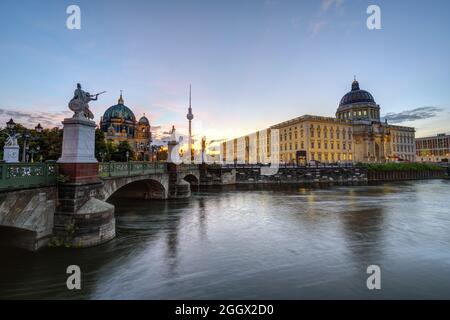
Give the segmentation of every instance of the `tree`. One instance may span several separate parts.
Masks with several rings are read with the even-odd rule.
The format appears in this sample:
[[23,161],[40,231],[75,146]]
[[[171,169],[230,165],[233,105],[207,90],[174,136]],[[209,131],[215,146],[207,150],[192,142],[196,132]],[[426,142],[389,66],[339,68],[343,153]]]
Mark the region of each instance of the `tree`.
[[108,149],[106,141],[104,132],[97,128],[95,131],[95,155],[98,161],[108,161],[110,158],[110,153]]
[[114,161],[123,162],[127,161],[127,160],[126,154],[128,150],[129,157],[127,158],[132,159],[134,158],[134,152],[133,150],[127,141],[122,141],[117,145],[117,149],[113,152],[111,154],[111,160]]
[[61,156],[62,150],[63,130],[56,127],[52,129],[44,129],[41,134],[32,134],[32,136],[36,136],[40,138],[30,142],[30,148],[36,148],[38,145],[40,148],[40,152],[37,156],[39,159],[41,155],[43,160],[43,161],[48,160],[58,160]]

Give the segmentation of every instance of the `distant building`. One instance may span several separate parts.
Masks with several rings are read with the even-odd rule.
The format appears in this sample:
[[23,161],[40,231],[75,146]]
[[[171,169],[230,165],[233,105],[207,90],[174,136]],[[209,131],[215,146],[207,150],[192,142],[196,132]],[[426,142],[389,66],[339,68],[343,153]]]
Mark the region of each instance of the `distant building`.
[[[369,92],[360,89],[359,84],[356,79],[352,82],[351,91],[344,95],[339,104],[335,118],[309,115],[299,117],[274,125],[267,129],[239,138],[228,141],[222,144],[222,160],[228,162],[259,163],[270,163],[270,153],[277,149],[279,153],[281,162],[288,163],[316,161],[325,163],[348,162],[372,162],[415,161],[415,128],[392,125],[380,121],[380,107]],[[278,129],[278,136],[273,142],[272,129]]]
[[438,134],[438,135],[430,137],[417,138],[416,143],[417,161],[424,162],[448,162],[450,155],[450,135],[446,134]]
[[117,144],[121,141],[127,141],[134,150],[138,160],[150,160],[151,152],[151,148],[150,146],[152,141],[151,128],[148,118],[144,115],[137,122],[133,112],[128,107],[124,105],[124,101],[121,93],[117,104],[108,108],[100,120],[100,128],[105,134],[107,140]]

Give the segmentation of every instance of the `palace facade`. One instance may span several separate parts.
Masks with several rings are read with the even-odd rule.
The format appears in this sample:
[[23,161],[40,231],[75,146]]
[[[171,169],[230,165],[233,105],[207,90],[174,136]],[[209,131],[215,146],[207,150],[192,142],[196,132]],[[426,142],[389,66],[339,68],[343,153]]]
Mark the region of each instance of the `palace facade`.
[[448,162],[450,155],[450,135],[446,134],[438,134],[438,135],[430,137],[417,138],[416,140],[417,160],[421,162]]
[[150,122],[149,121],[145,114],[137,121],[133,111],[124,104],[124,100],[121,93],[117,104],[110,107],[106,110],[100,120],[100,128],[105,134],[106,140],[117,144],[122,141],[127,141],[134,151],[138,160],[151,160],[151,146],[152,138]]
[[398,126],[389,124],[380,120],[380,107],[369,92],[360,89],[359,84],[355,79],[352,83],[350,91],[344,95],[340,101],[335,117],[327,117],[308,115],[301,116],[272,126],[266,129],[238,138],[223,143],[221,152],[222,156],[222,161],[230,163],[234,162],[243,163],[269,163],[274,161],[273,153],[277,152],[281,163],[304,163],[312,161],[318,161],[324,163],[351,162],[380,162],[405,161],[415,161],[415,129],[411,127]]

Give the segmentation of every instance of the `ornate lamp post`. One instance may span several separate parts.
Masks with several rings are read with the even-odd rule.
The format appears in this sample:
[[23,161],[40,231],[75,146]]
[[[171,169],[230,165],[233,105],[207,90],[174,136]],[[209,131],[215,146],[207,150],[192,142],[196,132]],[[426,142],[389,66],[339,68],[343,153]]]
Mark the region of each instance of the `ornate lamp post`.
[[15,127],[16,125],[12,118],[6,123],[7,125],[7,127],[11,132],[13,135],[15,132]]
[[129,162],[129,151],[126,151],[126,162]]
[[104,152],[99,152],[99,155],[101,159],[101,162],[104,162],[104,157],[105,159],[106,153]]
[[38,124],[35,128],[35,131],[38,133],[42,133],[43,129],[43,128],[39,122]]
[[40,149],[40,147],[38,146],[35,148],[31,148],[33,149],[29,150],[29,152],[31,155],[31,161],[33,164],[34,160],[34,154],[39,153]]
[[22,162],[27,162],[27,156],[26,156],[28,148],[28,145],[27,145],[31,137],[31,135],[27,129],[26,128],[24,132],[22,135],[23,140],[24,140],[23,144],[22,157]]

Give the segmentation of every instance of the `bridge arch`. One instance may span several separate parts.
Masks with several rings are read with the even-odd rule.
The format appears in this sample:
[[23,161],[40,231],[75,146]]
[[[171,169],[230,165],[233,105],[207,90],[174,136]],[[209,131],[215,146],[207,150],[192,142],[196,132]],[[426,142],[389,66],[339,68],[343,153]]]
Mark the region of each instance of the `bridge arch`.
[[103,200],[107,200],[111,198],[145,199],[167,199],[169,183],[168,178],[162,175],[144,175],[146,176],[125,177],[121,178],[107,179],[104,180],[103,192],[98,196]]
[[199,180],[198,176],[192,173],[189,173],[184,175],[183,179],[188,182],[192,185],[197,185],[199,184]]

